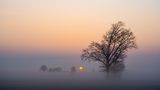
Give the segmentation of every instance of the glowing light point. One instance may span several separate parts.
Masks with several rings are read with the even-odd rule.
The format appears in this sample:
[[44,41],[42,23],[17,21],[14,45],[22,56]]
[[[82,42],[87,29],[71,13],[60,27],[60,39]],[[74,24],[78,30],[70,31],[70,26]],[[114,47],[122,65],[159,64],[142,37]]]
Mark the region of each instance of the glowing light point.
[[83,71],[84,69],[83,65],[82,67],[81,65],[79,68],[80,71]]

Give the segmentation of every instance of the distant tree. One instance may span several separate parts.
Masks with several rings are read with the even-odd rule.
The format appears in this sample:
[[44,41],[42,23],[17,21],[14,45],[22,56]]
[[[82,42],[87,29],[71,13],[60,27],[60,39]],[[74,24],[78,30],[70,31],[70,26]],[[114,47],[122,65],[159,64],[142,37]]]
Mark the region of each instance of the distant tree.
[[40,70],[44,72],[48,70],[47,66],[46,65],[42,65],[40,68]]
[[63,71],[61,67],[57,67],[55,68],[50,68],[49,67],[48,72],[62,72]]
[[74,66],[71,67],[71,72],[76,72],[76,67]]
[[50,68],[49,67],[48,72],[53,72],[53,70],[54,69]]
[[112,24],[112,26],[108,32],[104,35],[102,40],[100,41],[102,42],[92,42],[88,47],[88,48],[82,50],[82,52],[81,59],[85,61],[93,61],[98,62],[102,65],[100,67],[104,68],[101,70],[105,71],[110,72],[108,71],[113,70],[115,71],[121,69],[119,68],[124,68],[123,62],[127,55],[126,55],[128,50],[133,48],[137,48],[135,37],[132,32],[128,29],[124,28],[125,24],[123,22],[119,21],[118,23]]
[[53,72],[62,72],[63,71],[61,67],[55,67],[57,68],[53,68],[52,71]]

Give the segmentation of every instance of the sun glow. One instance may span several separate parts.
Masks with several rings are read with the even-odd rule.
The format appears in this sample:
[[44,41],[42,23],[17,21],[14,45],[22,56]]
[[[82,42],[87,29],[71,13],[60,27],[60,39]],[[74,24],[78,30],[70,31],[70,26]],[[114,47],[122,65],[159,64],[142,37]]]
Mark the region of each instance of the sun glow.
[[80,71],[84,71],[84,67],[82,66],[80,66],[79,69]]

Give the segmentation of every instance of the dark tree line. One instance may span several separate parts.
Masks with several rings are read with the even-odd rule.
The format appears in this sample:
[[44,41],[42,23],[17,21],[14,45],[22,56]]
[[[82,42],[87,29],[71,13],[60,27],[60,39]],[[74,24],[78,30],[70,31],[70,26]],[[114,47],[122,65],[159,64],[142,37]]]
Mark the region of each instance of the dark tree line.
[[[65,71],[60,67],[50,68],[45,65],[41,65],[40,70],[40,71],[47,72],[47,71],[50,72],[67,72]],[[73,66],[70,68],[70,72],[76,72],[76,68],[77,67]],[[69,71],[68,70],[68,72],[69,72]]]

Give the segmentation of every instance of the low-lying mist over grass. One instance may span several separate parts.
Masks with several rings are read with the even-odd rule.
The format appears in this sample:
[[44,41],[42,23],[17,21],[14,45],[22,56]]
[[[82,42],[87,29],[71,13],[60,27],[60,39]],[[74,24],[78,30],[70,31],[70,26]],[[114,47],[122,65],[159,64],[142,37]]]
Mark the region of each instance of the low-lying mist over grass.
[[[62,90],[68,89],[73,90],[77,89],[88,90],[88,89],[103,90],[109,89],[118,90],[119,88],[123,89],[138,90],[136,89],[149,90],[158,90],[160,85],[160,77],[159,79],[160,71],[158,70],[160,61],[159,63],[158,55],[155,54],[150,56],[147,54],[142,56],[137,54],[136,57],[133,55],[129,55],[126,61],[125,62],[126,68],[121,72],[116,73],[112,72],[113,73],[100,72],[100,70],[98,66],[98,63],[92,64],[94,63],[82,63],[79,59],[79,55],[63,55],[61,54],[59,58],[59,55],[25,55],[15,55],[17,56],[11,55],[13,56],[5,55],[4,55],[0,57],[4,60],[1,60],[0,77],[0,88],[3,90],[14,90],[12,89],[21,90],[45,90],[43,89],[51,90],[55,89]],[[47,70],[43,71],[42,70],[43,65],[47,66]],[[84,70],[82,71],[81,72],[79,68],[80,66],[84,66]],[[75,67],[75,71],[74,72],[72,71],[73,67]],[[146,64],[142,63],[146,60]],[[66,62],[65,64],[62,62]]]

